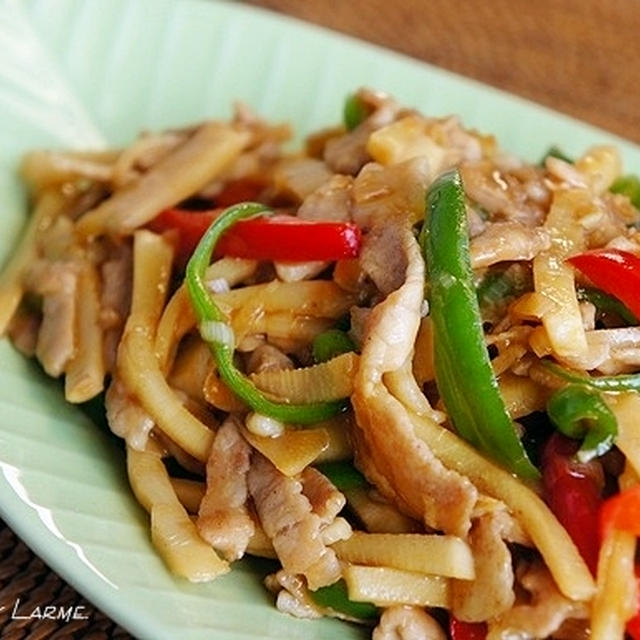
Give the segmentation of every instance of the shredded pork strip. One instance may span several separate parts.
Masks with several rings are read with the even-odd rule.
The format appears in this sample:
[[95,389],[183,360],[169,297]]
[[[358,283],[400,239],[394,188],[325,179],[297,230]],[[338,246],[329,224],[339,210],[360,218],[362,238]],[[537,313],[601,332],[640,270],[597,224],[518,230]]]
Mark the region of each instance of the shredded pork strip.
[[588,614],[587,606],[583,603],[569,600],[559,592],[548,570],[541,566],[532,566],[522,575],[520,582],[530,595],[530,601],[519,603],[489,623],[489,632],[486,640],[505,640],[511,638],[547,638],[559,629],[567,620],[585,618]]
[[254,532],[254,524],[247,507],[248,492],[247,475],[250,465],[251,447],[242,436],[234,419],[230,417],[217,430],[206,466],[206,491],[199,508],[197,523],[199,534],[230,561],[242,558]]
[[407,267],[404,283],[373,309],[367,323],[359,368],[354,381],[355,388],[352,398],[358,426],[354,431],[357,464],[381,493],[410,515],[424,522],[427,526],[452,534],[464,537],[469,530],[471,512],[477,499],[477,491],[470,481],[456,472],[445,468],[424,442],[416,437],[409,413],[403,404],[389,392],[383,381],[384,374],[400,369],[411,356],[419,324],[424,285],[424,264],[411,230],[407,227],[400,235],[398,250],[406,256]]
[[304,575],[311,590],[336,582],[340,576],[340,567],[334,552],[324,544],[321,533],[322,521],[318,515],[312,512],[312,506],[303,493],[303,485],[299,479],[285,476],[267,459],[256,452],[253,457],[248,476],[249,489],[264,531],[271,540],[277,555],[285,571],[289,573]]
[[114,371],[117,357],[117,349],[129,311],[131,298],[132,284],[132,253],[130,245],[124,243],[113,248],[109,258],[101,264],[101,279],[102,285],[100,305],[100,320],[104,333],[104,353],[107,370]]
[[484,232],[473,238],[470,244],[470,255],[472,268],[483,268],[499,262],[508,261],[527,261],[533,259],[540,251],[548,249],[551,244],[551,239],[548,233],[544,228],[527,226],[519,222],[496,222],[488,226]]
[[446,640],[446,635],[436,620],[423,609],[415,606],[394,606],[385,609],[382,614],[379,623],[373,632],[372,640]]
[[480,621],[500,615],[512,607],[515,598],[514,589],[514,576],[511,553],[502,538],[504,520],[489,512],[474,520],[468,539],[474,558],[475,580],[454,580],[452,584],[452,609],[457,618],[467,621]]
[[42,320],[39,330],[36,347],[36,355],[47,374],[56,378],[63,373],[66,365],[73,355],[75,346],[75,322],[77,301],[76,294],[79,273],[78,265],[71,261],[50,261],[42,260],[33,264],[27,275],[28,290],[42,296]]

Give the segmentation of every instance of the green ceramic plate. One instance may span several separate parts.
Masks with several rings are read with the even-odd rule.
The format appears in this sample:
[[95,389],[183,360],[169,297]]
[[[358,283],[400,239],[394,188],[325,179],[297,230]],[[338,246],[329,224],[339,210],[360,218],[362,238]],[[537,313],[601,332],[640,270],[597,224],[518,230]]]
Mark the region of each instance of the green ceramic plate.
[[[233,100],[243,100],[267,118],[293,123],[299,135],[339,120],[344,95],[363,84],[390,92],[403,102],[433,114],[459,113],[467,124],[497,134],[504,148],[537,160],[551,143],[558,143],[570,154],[595,143],[615,142],[622,148],[627,168],[640,170],[640,149],[607,134],[499,92],[362,43],[234,3],[205,0],[0,0],[0,190],[2,206],[1,261],[11,251],[25,219],[24,195],[14,174],[21,152],[32,147],[82,147],[129,142],[140,129],[180,125],[208,116],[229,116]],[[145,516],[131,498],[125,481],[121,449],[107,432],[94,426],[80,411],[63,403],[59,384],[48,380],[5,342],[0,344],[0,512],[7,522],[49,564],[105,612],[140,638],[231,640],[263,638],[300,640],[364,638],[369,634],[359,628],[332,621],[299,621],[277,613],[259,580],[270,568],[262,563],[242,562],[228,575],[208,585],[191,585],[169,575],[150,547]]]

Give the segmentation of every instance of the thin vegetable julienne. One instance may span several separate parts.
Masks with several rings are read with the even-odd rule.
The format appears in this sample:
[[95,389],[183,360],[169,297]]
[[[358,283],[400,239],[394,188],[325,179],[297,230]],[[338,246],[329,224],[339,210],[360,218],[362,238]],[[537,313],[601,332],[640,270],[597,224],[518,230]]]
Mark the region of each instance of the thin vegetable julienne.
[[232,329],[227,325],[225,317],[212,298],[207,288],[204,278],[215,246],[221,235],[237,221],[259,215],[269,215],[272,211],[262,204],[249,202],[239,204],[226,209],[210,226],[200,241],[187,265],[186,272],[186,285],[203,337],[208,343],[216,363],[220,377],[238,397],[256,412],[288,423],[311,424],[331,417],[347,409],[348,400],[305,404],[290,404],[276,402],[265,395],[234,365],[233,358]]
[[524,478],[537,479],[540,473],[530,461],[506,409],[488,356],[470,263],[467,221],[464,192],[459,172],[454,170],[441,175],[428,190],[426,217],[421,236],[421,245],[427,266],[430,308],[434,334],[434,353],[437,385],[452,422],[458,434],[509,470]]

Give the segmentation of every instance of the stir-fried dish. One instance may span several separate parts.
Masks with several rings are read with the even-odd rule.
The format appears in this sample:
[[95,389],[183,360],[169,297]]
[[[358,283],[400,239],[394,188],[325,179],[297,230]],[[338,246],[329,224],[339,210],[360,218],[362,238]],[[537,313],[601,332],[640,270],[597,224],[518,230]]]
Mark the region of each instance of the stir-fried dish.
[[208,121],[189,128],[142,134],[129,148],[87,152],[33,151],[25,157],[20,170],[33,202],[26,233],[0,279],[0,330],[53,377],[63,379],[66,400],[79,404],[102,396],[110,429],[124,441],[130,486],[149,516],[151,541],[171,571],[191,581],[213,581],[246,554],[273,558],[275,571],[264,580],[280,611],[302,618],[336,617],[370,626],[373,639],[640,639],[635,539],[640,532],[640,192],[638,179],[624,175],[617,149],[600,145],[571,160],[556,151],[528,163],[502,150],[494,137],[466,129],[456,117],[432,118],[398,104],[390,97],[364,88],[346,99],[343,124],[309,135],[301,150],[289,150],[290,128],[265,122],[241,104],[229,122]]

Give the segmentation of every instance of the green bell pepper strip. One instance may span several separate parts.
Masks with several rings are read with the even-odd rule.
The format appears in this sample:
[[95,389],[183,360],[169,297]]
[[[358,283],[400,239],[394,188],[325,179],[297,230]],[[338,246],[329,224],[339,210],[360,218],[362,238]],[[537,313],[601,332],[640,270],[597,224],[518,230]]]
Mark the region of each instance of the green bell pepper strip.
[[428,190],[426,201],[426,217],[420,237],[420,242],[427,269],[429,302],[434,334],[434,356],[437,386],[453,425],[459,435],[510,471],[526,479],[539,479],[539,472],[529,459],[505,406],[489,358],[470,264],[468,230],[464,191],[459,171],[451,170],[438,177]]
[[368,487],[369,485],[366,479],[355,467],[350,461],[339,460],[337,461],[329,461],[316,464],[315,466],[322,474],[326,476],[339,491],[346,491]]
[[368,117],[369,112],[366,106],[357,94],[350,94],[345,101],[343,109],[343,119],[345,126],[348,131],[351,131],[363,122]]
[[356,346],[347,333],[339,329],[334,328],[324,331],[316,336],[312,343],[312,352],[313,358],[316,363],[326,362],[341,354],[356,350]]
[[[256,387],[250,379],[237,369],[233,361],[234,349],[231,339],[232,330],[227,324],[225,317],[209,293],[205,281],[205,273],[217,242],[224,232],[232,226],[236,221],[258,215],[268,215],[272,213],[268,207],[259,203],[246,202],[228,208],[212,223],[201,239],[187,265],[185,279],[186,285],[194,312],[199,323],[201,333],[208,344],[216,363],[220,377],[237,396],[256,412],[287,423],[310,424],[327,419],[346,410],[348,406],[348,400],[302,404],[283,403],[272,400]],[[217,331],[206,331],[207,326],[217,327]]]
[[640,209],[640,178],[635,175],[629,174],[617,178],[610,187],[611,193],[625,194],[636,208]]
[[568,382],[580,384],[604,392],[613,392],[640,391],[640,373],[632,374],[623,374],[611,376],[589,376],[565,368],[549,360],[544,359],[539,362],[543,367],[558,377]]
[[596,390],[580,384],[570,384],[554,392],[547,402],[547,413],[551,421],[562,434],[574,439],[584,439],[576,454],[578,461],[585,463],[602,455],[611,449],[617,435],[617,421],[614,414]]
[[368,620],[377,618],[380,614],[379,610],[374,604],[366,602],[357,602],[349,599],[345,581],[339,580],[338,582],[309,592],[312,600],[318,605],[322,607],[329,608],[353,618],[363,620]]
[[548,157],[554,157],[564,161],[573,164],[575,160],[569,156],[561,150],[559,146],[554,145],[549,147],[539,163],[544,166],[545,162]]

